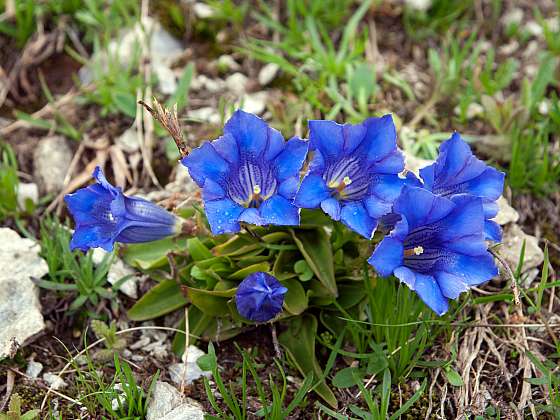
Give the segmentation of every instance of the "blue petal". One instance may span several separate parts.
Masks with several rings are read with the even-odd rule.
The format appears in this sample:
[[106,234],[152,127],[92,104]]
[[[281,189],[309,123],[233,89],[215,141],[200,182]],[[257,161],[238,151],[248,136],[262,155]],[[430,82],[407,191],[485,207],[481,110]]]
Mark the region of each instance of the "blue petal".
[[464,278],[465,283],[469,285],[469,286],[481,284],[489,280],[499,274],[493,258],[490,253],[487,252],[486,254],[477,256],[471,256],[456,254],[454,258],[449,262],[449,266],[444,270],[453,274],[460,275]]
[[325,166],[325,158],[318,149],[309,149],[308,155],[310,159],[308,167],[308,173],[323,173]]
[[266,151],[264,156],[265,160],[270,161],[276,159],[278,156],[285,148],[286,143],[284,138],[278,130],[268,127],[268,141]]
[[226,233],[234,233],[240,231],[240,226],[238,220],[244,208],[232,201],[227,199],[219,200],[208,201],[204,203],[205,211],[212,233],[216,235]]
[[325,158],[328,159],[338,158],[343,150],[344,142],[342,130],[343,130],[343,126],[333,121],[325,120],[312,120],[308,121],[309,129],[310,148],[314,149],[318,149]]
[[347,226],[367,239],[371,239],[372,236],[377,225],[377,220],[370,217],[365,208],[360,202],[352,202],[343,206],[341,212],[341,221]]
[[403,261],[403,246],[402,242],[390,237],[385,237],[375,249],[373,253],[368,260],[368,263],[373,266],[380,275],[384,277],[391,275],[396,268],[402,265]]
[[173,227],[176,225],[177,219],[174,215],[161,207],[151,202],[138,197],[126,197],[124,200],[126,211],[126,219],[129,221],[135,221],[143,224],[158,225],[163,226],[167,225]]
[[225,133],[224,135],[215,140],[211,143],[217,153],[225,160],[231,163],[235,163],[239,161],[239,150],[238,145],[234,137],[229,133]]
[[[367,159],[370,163],[382,161],[394,153],[397,149],[397,136],[395,127],[391,115],[388,114],[380,118],[368,118],[363,123],[367,130],[361,147],[367,155]],[[404,168],[404,159],[401,154],[402,165]]]
[[278,195],[276,195],[263,202],[259,210],[262,218],[265,224],[280,225],[290,225],[294,226],[299,225],[299,209],[286,199]]
[[224,132],[230,134],[236,139],[240,151],[249,155],[255,158],[261,156],[266,149],[268,144],[269,128],[265,121],[255,115],[245,112],[241,110],[237,110],[225,125]]
[[490,219],[495,217],[498,214],[499,210],[499,205],[494,201],[490,201],[487,199],[483,199],[483,204],[484,216],[486,219]]
[[321,176],[314,174],[309,174],[304,178],[295,198],[294,204],[298,207],[303,208],[317,208],[322,201],[330,197],[330,190]]
[[437,196],[424,189],[409,186],[405,185],[400,196],[396,201],[393,208],[395,213],[403,215],[406,219],[410,230],[420,226],[440,220],[445,216],[451,212],[455,205],[452,201],[445,198]]
[[111,193],[96,183],[86,188],[83,188],[71,194],[67,194],[64,198],[69,210],[73,217],[76,224],[84,224],[97,222],[102,214],[110,211],[110,205],[114,198]]
[[203,200],[206,201],[210,201],[224,198],[226,196],[226,192],[222,186],[216,182],[209,178],[207,178],[204,185],[202,192]]
[[500,226],[495,222],[491,220],[485,220],[484,229],[485,239],[488,240],[492,241],[499,242],[502,240],[502,231]]
[[321,207],[324,212],[329,215],[332,219],[336,221],[340,220],[341,208],[339,201],[336,199],[331,197],[321,202]]
[[385,215],[391,212],[392,208],[392,202],[383,201],[376,196],[372,195],[365,198],[364,203],[369,215],[373,218],[380,218]]
[[176,225],[166,225],[156,224],[152,225],[140,224],[135,224],[125,228],[116,236],[116,242],[129,243],[138,243],[149,242],[162,239],[166,237],[176,234]]
[[364,199],[364,202],[370,216],[374,218],[379,218],[382,216],[391,212],[393,203],[398,198],[405,181],[396,175],[378,175],[380,174],[374,176],[374,181],[369,190],[370,196]]
[[293,200],[295,196],[298,189],[300,183],[299,181],[299,177],[290,177],[285,180],[279,185],[278,190],[278,194],[290,200]]
[[203,188],[206,178],[211,179],[216,182],[223,178],[229,171],[229,165],[216,151],[208,141],[199,147],[195,149],[188,155],[181,160],[181,163],[188,168],[190,175],[199,187]]
[[350,125],[352,124],[344,124],[342,132],[343,132],[344,146],[344,154],[347,155],[352,154],[361,144],[363,142],[367,132],[367,127],[363,124]]
[[423,185],[427,190],[432,191],[434,182],[435,174],[435,163],[431,164],[431,165],[421,168],[419,171],[420,176],[423,182]]
[[468,181],[466,191],[471,194],[487,198],[492,201],[498,199],[502,193],[503,189],[505,174],[491,167],[487,167],[481,175]]
[[455,132],[450,139],[443,143],[440,147],[440,153],[435,164],[435,173],[434,188],[449,185],[454,185],[469,181],[483,173],[487,166],[486,164],[474,156],[468,144],[462,140],[459,134]]
[[287,142],[283,151],[278,154],[274,161],[274,164],[276,168],[276,173],[277,179],[281,182],[286,179],[298,175],[307,154],[308,143],[296,137],[294,137]]
[[467,291],[469,287],[465,280],[462,276],[441,271],[435,273],[435,277],[440,288],[444,296],[450,299],[457,299],[461,293]]
[[414,291],[416,282],[416,276],[415,272],[408,268],[409,267],[401,266],[394,269],[394,274],[399,280],[407,285],[410,289]]
[[116,187],[115,187],[108,182],[102,170],[102,169],[98,166],[94,169],[93,176],[100,185],[108,191],[112,193],[114,196],[121,193],[121,189]]
[[395,150],[395,151],[387,156],[381,160],[375,162],[372,168],[375,173],[394,174],[398,174],[404,170],[404,158],[402,154],[399,150]]
[[70,244],[70,249],[73,250],[78,249],[85,252],[91,248],[96,248],[100,247],[109,252],[113,251],[113,246],[116,234],[114,225],[102,225],[98,224],[89,226],[77,227],[73,234]]
[[456,205],[454,209],[438,224],[439,228],[438,237],[442,242],[448,243],[448,247],[458,252],[463,252],[472,255],[478,255],[483,254],[486,250],[486,246],[483,233],[484,225],[484,217],[482,205],[482,200],[478,197],[465,194],[453,196],[452,200]]
[[448,300],[442,293],[437,282],[434,277],[417,273],[416,274],[415,291],[419,296],[434,312],[440,316],[446,313],[448,309]]
[[248,208],[244,210],[243,211],[239,217],[239,221],[254,225],[258,225],[258,226],[266,224],[262,218],[259,212],[256,208]]

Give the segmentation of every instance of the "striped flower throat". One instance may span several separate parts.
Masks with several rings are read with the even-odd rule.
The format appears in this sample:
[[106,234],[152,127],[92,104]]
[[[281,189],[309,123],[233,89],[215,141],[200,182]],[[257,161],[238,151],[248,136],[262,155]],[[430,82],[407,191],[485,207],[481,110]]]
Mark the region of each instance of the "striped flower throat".
[[228,193],[232,200],[246,208],[257,208],[266,200],[276,193],[277,186],[277,182],[272,169],[268,166],[263,165],[247,160],[242,163],[238,168],[237,174],[230,179],[228,185]]
[[341,201],[354,201],[359,200],[366,195],[369,185],[367,171],[361,163],[359,159],[355,157],[347,157],[329,166],[324,173],[324,178],[334,197]]

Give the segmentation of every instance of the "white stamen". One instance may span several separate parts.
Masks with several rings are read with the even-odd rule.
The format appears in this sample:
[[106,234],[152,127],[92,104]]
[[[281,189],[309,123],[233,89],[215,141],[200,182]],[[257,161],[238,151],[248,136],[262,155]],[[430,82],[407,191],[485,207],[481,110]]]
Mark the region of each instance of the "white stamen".
[[342,182],[347,186],[351,184],[352,182],[351,178],[348,176],[346,176],[344,177]]
[[419,255],[423,254],[424,250],[422,246],[418,246],[413,249],[415,255]]
[[261,193],[261,187],[257,184],[258,185],[254,185],[253,189],[253,193],[257,195]]

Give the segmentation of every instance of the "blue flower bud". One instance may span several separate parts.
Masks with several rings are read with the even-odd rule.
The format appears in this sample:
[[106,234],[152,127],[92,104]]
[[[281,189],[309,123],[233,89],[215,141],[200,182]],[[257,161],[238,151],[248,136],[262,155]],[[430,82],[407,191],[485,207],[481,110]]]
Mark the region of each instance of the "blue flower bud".
[[281,312],[285,294],[288,290],[275,277],[263,272],[252,273],[242,281],[239,286],[236,293],[236,304],[238,312],[245,318],[255,322],[265,322],[274,318],[277,314]]

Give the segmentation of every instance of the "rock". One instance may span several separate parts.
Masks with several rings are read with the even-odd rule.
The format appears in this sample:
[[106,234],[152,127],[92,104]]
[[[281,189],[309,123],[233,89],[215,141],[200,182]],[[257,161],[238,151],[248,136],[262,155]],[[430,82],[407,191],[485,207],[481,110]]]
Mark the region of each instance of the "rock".
[[266,107],[266,103],[268,98],[268,93],[265,91],[261,91],[250,94],[246,94],[243,96],[243,100],[238,102],[238,106],[245,111],[250,113],[257,114],[261,114],[265,111]]
[[64,180],[73,158],[73,154],[64,137],[60,136],[50,136],[42,139],[35,150],[33,155],[34,169],[34,174],[42,191],[49,193],[58,193],[64,186]]
[[196,184],[189,175],[188,170],[181,164],[177,164],[175,171],[175,180],[169,183],[165,187],[166,190],[173,193],[183,193],[191,197],[195,196],[199,190],[198,186]]
[[204,3],[198,2],[193,5],[193,11],[196,17],[197,17],[201,19],[207,19],[213,17],[215,14],[215,9]]
[[39,196],[39,192],[37,184],[33,183],[19,183],[17,193],[17,199],[18,205],[20,209],[25,210],[26,208],[26,202],[30,201],[35,204],[38,202]]
[[183,397],[175,387],[165,382],[157,381],[154,388],[153,393],[148,403],[146,419],[149,420],[204,420],[204,412],[199,403],[189,398]]
[[203,107],[189,112],[188,117],[198,121],[203,122],[214,124],[218,124],[222,121],[219,112],[215,108],[211,107]]
[[224,54],[219,57],[217,61],[217,64],[220,71],[234,70],[235,71],[240,69],[241,67],[240,66],[231,55]]
[[26,370],[26,375],[30,377],[31,378],[37,378],[41,372],[43,368],[43,367],[42,363],[31,360],[30,362],[29,360]]
[[[112,285],[114,285],[125,277],[129,277],[120,286],[118,290],[124,294],[134,299],[138,298],[138,290],[139,273],[131,267],[127,265],[120,259],[116,258],[111,265],[108,272],[107,277],[108,282]],[[100,248],[95,248],[92,257],[94,264],[99,265],[110,254]]]
[[206,354],[196,346],[190,345],[188,349],[186,363],[178,363],[174,364],[169,367],[169,373],[172,381],[178,385],[182,384],[189,385],[194,381],[204,376],[209,377],[211,376],[211,372],[201,370],[197,363],[196,363],[199,358]]
[[543,29],[541,25],[537,22],[533,20],[529,21],[525,24],[525,29],[533,36],[538,37],[542,37],[543,35]]
[[515,224],[512,224],[504,228],[502,244],[499,249],[499,253],[506,261],[514,272],[518,264],[523,244],[525,241],[525,250],[524,257],[523,272],[526,272],[533,268],[535,268],[544,262],[544,254],[538,244],[538,240],[535,236],[529,235],[522,231],[519,225]]
[[519,42],[515,40],[514,40],[507,44],[501,45],[498,49],[499,54],[501,54],[507,56],[511,55],[516,52],[519,48]]
[[193,80],[191,84],[191,89],[196,90],[205,90],[213,93],[218,92],[224,90],[226,86],[224,80],[220,79],[212,79],[203,74],[196,76]]
[[497,201],[499,209],[498,213],[493,220],[497,223],[501,225],[505,225],[509,223],[513,223],[517,222],[519,218],[519,214],[514,208],[510,206],[506,199],[502,195]]
[[21,238],[17,232],[8,228],[0,228],[0,360],[10,355],[15,344],[23,345],[35,335],[42,331],[45,326],[41,312],[41,307],[38,297],[38,289],[31,280],[31,278],[40,278],[49,272],[46,262],[39,256],[40,246],[32,240]]
[[125,131],[117,138],[115,140],[115,144],[124,152],[133,153],[139,150],[139,147],[137,131],[135,125],[133,125]]
[[511,25],[516,25],[520,24],[523,19],[524,15],[524,13],[522,9],[517,7],[510,10],[506,13],[505,13],[501,19],[503,25],[507,27]]
[[236,94],[240,96],[244,94],[246,91],[248,83],[248,77],[241,73],[236,72],[226,78],[225,83],[227,89]]
[[166,95],[170,95],[174,94],[176,90],[178,85],[176,76],[174,72],[168,66],[155,63],[153,66],[154,74],[155,72],[158,82],[158,90],[162,93]]
[[47,384],[55,390],[59,390],[62,389],[67,386],[67,384],[60,376],[50,373],[44,373],[43,378]]
[[405,2],[406,6],[416,11],[423,12],[427,11],[431,6],[432,4],[432,0],[405,0]]
[[269,63],[262,67],[262,68],[259,72],[258,76],[258,80],[261,86],[265,86],[274,80],[277,75],[280,68],[278,64],[274,63]]

